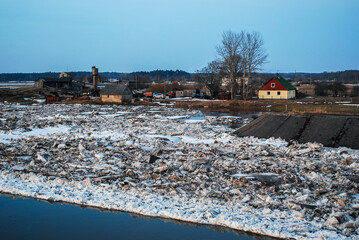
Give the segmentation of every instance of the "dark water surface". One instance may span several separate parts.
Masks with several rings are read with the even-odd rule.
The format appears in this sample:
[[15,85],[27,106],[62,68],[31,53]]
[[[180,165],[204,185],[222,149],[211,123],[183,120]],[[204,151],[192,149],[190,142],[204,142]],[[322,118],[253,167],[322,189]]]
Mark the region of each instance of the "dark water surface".
[[27,199],[5,195],[0,195],[0,239],[4,240],[11,239],[88,239],[127,239],[131,240],[138,239],[178,239],[182,240],[189,239],[216,239],[220,240],[229,239],[251,240],[256,239],[270,239],[265,237],[248,234],[224,228],[214,227],[203,225],[198,225],[155,218],[150,218],[132,214],[119,212],[108,212],[97,209],[83,208],[79,206],[61,203],[51,203],[44,201],[39,201],[32,199]]
[[[235,112],[225,113],[215,112],[205,111],[198,109],[198,111],[197,116],[193,116],[189,118],[178,119],[181,120],[185,121],[190,120],[204,120],[206,116],[215,117],[228,117],[232,116],[244,118],[248,118],[248,119],[252,120],[259,117],[262,113],[257,112],[245,113]],[[229,127],[235,129],[243,126],[243,124],[240,120],[239,122],[234,121],[234,122],[227,125]]]

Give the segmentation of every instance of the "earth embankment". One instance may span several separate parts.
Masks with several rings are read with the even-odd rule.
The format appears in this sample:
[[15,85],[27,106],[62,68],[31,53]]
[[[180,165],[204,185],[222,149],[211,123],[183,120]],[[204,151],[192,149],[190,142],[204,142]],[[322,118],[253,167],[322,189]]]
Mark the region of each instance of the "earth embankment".
[[313,142],[321,143],[325,146],[330,147],[338,147],[342,146],[354,149],[359,149],[359,116],[345,116],[323,115],[316,115],[312,114],[299,116],[291,115],[284,115],[266,114],[254,120],[247,125],[239,129],[234,133],[240,136],[252,136],[262,138],[279,137],[288,141],[295,140],[300,143]]

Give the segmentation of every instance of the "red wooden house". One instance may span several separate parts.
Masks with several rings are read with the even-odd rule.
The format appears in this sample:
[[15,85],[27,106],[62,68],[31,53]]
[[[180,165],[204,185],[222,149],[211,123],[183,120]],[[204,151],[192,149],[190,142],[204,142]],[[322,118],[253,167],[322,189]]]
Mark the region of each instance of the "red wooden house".
[[276,77],[274,77],[266,82],[260,89],[258,93],[259,100],[260,99],[294,99],[296,96],[296,88],[292,85],[286,80],[278,74],[276,74]]

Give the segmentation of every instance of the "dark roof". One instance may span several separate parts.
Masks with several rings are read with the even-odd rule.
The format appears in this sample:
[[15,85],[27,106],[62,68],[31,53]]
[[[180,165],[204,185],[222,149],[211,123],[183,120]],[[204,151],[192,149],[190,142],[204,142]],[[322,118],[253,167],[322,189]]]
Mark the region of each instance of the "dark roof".
[[279,75],[278,75],[273,79],[275,79],[284,87],[288,90],[296,90],[296,88],[281,76]]
[[105,88],[100,91],[100,94],[107,95],[123,95],[127,93],[128,94],[132,94],[127,85],[123,84],[109,84],[105,86]]

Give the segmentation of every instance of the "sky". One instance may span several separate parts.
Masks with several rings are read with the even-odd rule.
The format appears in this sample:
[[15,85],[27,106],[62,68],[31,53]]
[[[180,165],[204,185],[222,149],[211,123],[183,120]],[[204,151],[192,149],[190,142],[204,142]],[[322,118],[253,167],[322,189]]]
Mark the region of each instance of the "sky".
[[247,31],[257,31],[262,35],[268,59],[261,72],[310,72],[339,71],[359,68],[359,0],[99,0],[0,0],[0,73],[35,72],[90,71],[92,66],[98,67],[100,72],[124,72],[178,69],[191,72],[201,69],[217,57],[216,46],[220,45],[223,32],[230,30],[234,32]]

